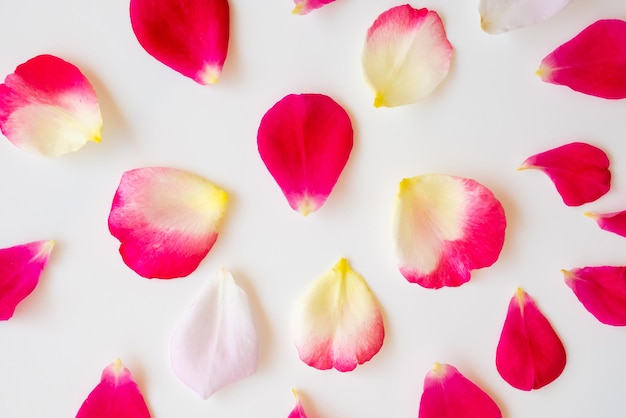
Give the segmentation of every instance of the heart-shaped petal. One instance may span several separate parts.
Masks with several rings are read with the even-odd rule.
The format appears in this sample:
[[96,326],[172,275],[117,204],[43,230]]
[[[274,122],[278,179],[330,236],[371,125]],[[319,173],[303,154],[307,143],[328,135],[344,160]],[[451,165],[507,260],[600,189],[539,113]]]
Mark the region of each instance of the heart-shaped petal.
[[617,212],[605,213],[586,212],[585,215],[595,220],[597,224],[601,229],[626,237],[626,210]]
[[481,18],[481,26],[484,31],[491,34],[497,34],[513,30],[534,24],[548,19],[567,6],[572,0],[480,0],[479,5],[479,11]]
[[304,15],[309,13],[314,10],[318,9],[327,4],[334,2],[336,0],[294,0],[295,6],[291,13],[298,15]]

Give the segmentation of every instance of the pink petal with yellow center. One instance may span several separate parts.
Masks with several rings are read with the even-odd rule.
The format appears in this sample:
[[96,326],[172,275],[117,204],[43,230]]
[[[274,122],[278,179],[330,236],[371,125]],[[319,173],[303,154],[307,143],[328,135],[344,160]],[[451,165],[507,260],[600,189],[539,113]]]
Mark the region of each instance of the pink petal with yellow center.
[[252,313],[247,294],[235,282],[231,274],[222,269],[211,279],[179,320],[170,342],[170,362],[172,370],[177,377],[205,400],[221,388],[255,373],[258,360],[258,341]]
[[415,9],[408,4],[391,8],[380,15],[368,30],[362,56],[362,64],[366,80],[375,94],[374,107],[393,107],[415,103],[427,97],[443,80],[448,75],[453,48],[447,38],[443,24],[438,14],[425,8]]
[[609,170],[609,159],[604,151],[586,143],[574,142],[532,156],[525,160],[519,169],[537,169],[545,173],[553,182],[564,203],[569,206],[579,206],[596,200],[608,192],[610,188],[611,174]]
[[18,66],[13,74],[9,74],[5,79],[4,84],[0,84],[0,128],[5,136],[16,146],[27,152],[48,157],[55,157],[78,150],[89,141],[99,142],[101,138],[102,119],[95,91],[87,79],[76,66],[52,55],[39,55]]
[[528,26],[547,19],[551,17],[567,6],[572,0],[480,0],[479,5],[479,12],[481,16],[481,26],[484,31],[491,34],[496,34],[505,32]]
[[221,73],[228,51],[230,25],[229,4],[227,0],[130,0],[130,17],[133,30],[141,46],[151,55],[165,65],[203,85],[216,83]]
[[300,397],[295,389],[292,389],[292,392],[295,398],[296,405],[289,415],[288,418],[307,418],[306,412],[305,411],[301,403]]
[[101,381],[92,391],[85,400],[75,418],[150,418],[151,415],[140,390],[133,378],[130,371],[123,365],[119,358],[115,362],[105,368],[102,374]]
[[566,364],[566,354],[563,344],[547,319],[540,311],[532,298],[521,289],[517,289],[516,294],[512,297],[497,348],[496,357],[496,367],[501,377],[512,386],[518,389],[528,391],[541,388],[555,380],[562,372]]
[[406,178],[401,181],[394,206],[393,221],[394,238],[399,269],[406,279],[427,288],[456,287],[470,280],[470,270],[491,266],[497,260],[503,246],[506,226],[506,220],[503,207],[490,190],[474,180],[442,174],[427,174],[410,178]]
[[331,192],[348,160],[353,144],[353,131],[350,119],[346,111],[330,97],[320,94],[291,94],[286,96],[269,109],[263,117],[259,126],[257,140],[259,153],[268,170],[278,184],[292,208],[305,216],[321,207]]
[[433,369],[428,372],[424,381],[424,388],[421,398],[418,418],[501,418],[502,414],[499,408],[489,395],[462,374],[453,365],[435,363]]
[[592,212],[585,213],[585,215],[595,220],[597,224],[601,229],[626,237],[626,210],[622,211],[609,213],[590,213]]
[[546,82],[559,85],[564,85],[576,91],[586,94],[608,99],[621,99],[626,98],[626,21],[613,19],[597,20],[569,41],[561,45],[543,59],[537,72],[541,79]]
[[294,0],[295,6],[291,13],[299,15],[304,15],[309,13],[314,10],[318,9],[327,4],[334,2],[336,0]]
[[615,326],[626,326],[626,267],[602,266],[598,267],[592,267],[576,268],[568,271],[562,270],[566,283],[572,290],[584,307],[602,323]]
[[125,263],[142,277],[167,279],[187,276],[195,270],[215,243],[228,198],[225,192],[202,177],[185,171],[162,167],[150,167],[131,170],[124,173],[114,197],[108,221],[110,233],[121,242],[120,253]]
[[293,321],[294,339],[301,360],[310,366],[321,370],[334,368],[342,372],[351,371],[358,365],[368,361],[380,350],[384,339],[384,327],[382,315],[378,302],[362,276],[350,268],[346,259],[342,258],[333,268],[315,280],[297,304]]

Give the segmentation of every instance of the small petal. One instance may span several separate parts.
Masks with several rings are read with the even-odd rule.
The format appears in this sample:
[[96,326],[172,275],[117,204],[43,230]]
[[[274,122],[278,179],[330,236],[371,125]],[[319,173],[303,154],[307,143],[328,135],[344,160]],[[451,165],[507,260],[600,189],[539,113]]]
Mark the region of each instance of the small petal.
[[537,169],[545,173],[552,181],[566,206],[579,206],[596,200],[608,192],[610,188],[611,174],[609,170],[609,159],[604,151],[594,146],[584,143],[574,142],[532,156],[525,160],[519,169]]
[[49,55],[39,55],[18,66],[13,74],[9,74],[6,78],[4,84],[0,84],[0,128],[5,136],[16,146],[27,152],[48,157],[55,157],[78,150],[89,141],[99,142],[101,138],[102,119],[95,91],[87,79],[76,66],[57,57]]
[[221,73],[228,51],[230,18],[229,11],[229,4],[227,0],[130,0],[130,17],[133,30],[141,46],[151,55],[163,64],[203,85],[216,83]]
[[585,213],[585,215],[595,220],[597,224],[601,229],[626,237],[626,210],[622,211],[609,213],[593,213],[589,212]]
[[368,30],[364,49],[362,53],[362,63],[366,80],[375,94],[374,107],[393,107],[415,103],[425,98],[441,83],[448,73],[453,49],[447,38],[443,24],[438,14],[425,8],[415,9],[408,4],[391,8],[380,15]]
[[223,387],[251,375],[256,371],[258,359],[258,344],[256,330],[247,294],[235,282],[231,274],[222,269],[206,285],[180,319],[173,333],[170,343],[170,362],[173,373],[185,384],[204,399],[208,399],[211,395]]
[[626,326],[626,267],[600,266],[602,267],[592,267],[576,268],[569,271],[562,270],[566,283],[572,290],[584,307],[602,323],[615,326]]
[[426,288],[456,287],[470,280],[470,270],[491,266],[497,260],[503,246],[506,226],[506,220],[503,207],[490,190],[474,180],[441,174],[429,174],[401,180],[394,207],[393,222],[397,258],[401,273],[408,281],[417,283]]
[[327,4],[334,2],[336,0],[294,0],[295,6],[291,13],[298,15],[304,15],[309,13],[314,10],[318,9]]
[[85,400],[75,418],[150,418],[150,413],[140,390],[133,378],[130,372],[122,363],[119,358],[115,362],[105,368],[102,374],[101,381],[93,390]]
[[54,241],[50,240],[43,240],[8,248],[0,249],[0,320],[8,320],[13,316],[16,306],[32,292],[38,284],[41,273],[46,266],[48,262],[50,254],[54,245]]
[[319,94],[292,94],[286,96],[274,105],[263,117],[259,126],[257,140],[259,153],[268,170],[278,184],[292,208],[305,216],[321,207],[331,192],[348,160],[353,144],[353,131],[350,119],[346,111],[330,97]]
[[114,198],[108,221],[110,233],[121,242],[120,253],[125,263],[142,277],[167,279],[187,276],[195,270],[215,243],[228,198],[225,192],[200,176],[180,170],[161,167],[150,167],[131,170],[124,173]]
[[497,34],[513,30],[534,24],[548,19],[567,6],[572,0],[480,0],[479,5],[479,11],[481,18],[481,26],[484,31],[491,34]]
[[302,405],[298,394],[296,390],[292,388],[292,392],[295,398],[296,404],[294,408],[289,415],[288,418],[307,418],[306,412],[305,411]]
[[537,73],[542,80],[549,83],[566,86],[581,93],[608,99],[621,99],[626,98],[626,21],[614,19],[597,20],[569,41],[560,46],[543,59]]
[[502,414],[496,403],[479,387],[463,375],[453,365],[435,363],[434,368],[427,373],[424,382],[424,388],[421,398],[418,418],[501,418]]
[[528,391],[541,388],[555,380],[562,372],[566,363],[566,354],[563,344],[547,319],[540,311],[532,298],[522,289],[518,289],[510,302],[507,314],[497,348],[496,357],[497,370],[504,380],[517,389]]
[[314,281],[297,305],[295,311],[293,326],[295,336],[294,340],[301,360],[310,366],[323,370],[333,368],[343,372],[351,371],[358,365],[369,361],[381,348],[384,338],[384,326],[382,316],[378,302],[362,276],[350,268],[346,259],[342,258],[333,268]]

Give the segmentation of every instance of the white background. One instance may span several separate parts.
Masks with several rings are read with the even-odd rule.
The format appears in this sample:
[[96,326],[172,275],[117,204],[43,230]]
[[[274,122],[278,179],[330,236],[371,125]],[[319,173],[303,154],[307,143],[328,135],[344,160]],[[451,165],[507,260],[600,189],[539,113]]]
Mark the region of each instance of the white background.
[[[452,364],[494,397],[507,418],[625,417],[626,411],[626,330],[603,325],[584,309],[563,281],[560,268],[626,264],[626,239],[599,229],[583,212],[626,210],[626,102],[599,99],[544,83],[534,73],[543,57],[599,18],[626,18],[624,0],[577,0],[548,22],[503,35],[487,35],[480,30],[477,1],[414,1],[411,5],[438,10],[455,50],[450,75],[433,95],[417,105],[377,110],[362,76],[360,58],[366,31],[380,13],[401,2],[340,0],[306,16],[291,16],[292,1],[230,0],[232,17],[230,51],[218,85],[203,87],[157,62],[140,47],[130,27],[127,0],[20,0],[0,4],[0,75],[11,73],[17,65],[41,53],[54,54],[77,65],[95,86],[104,118],[103,142],[89,144],[74,154],[51,160],[26,154],[0,137],[0,248],[42,239],[58,241],[38,287],[18,308],[13,319],[0,324],[0,416],[14,418],[73,417],[107,365],[120,357],[136,378],[155,418],[286,417],[293,406],[291,387],[298,389],[310,418],[416,417],[425,374],[435,362]],[[504,205],[508,219],[507,238],[500,259],[493,267],[473,272],[473,280],[459,288],[431,291],[407,282],[396,269],[389,217],[399,180],[431,171],[471,177],[491,188]],[[107,219],[113,195],[124,170],[155,165],[183,168],[208,178],[229,192],[230,205],[218,242],[196,272],[186,278],[167,281],[142,279],[122,263],[117,240],[108,233]],[[355,128],[355,145],[348,163],[326,205],[306,219],[292,211],[257,154],[256,130],[264,112],[287,93],[324,92],[348,110]],[[259,372],[220,391],[205,402],[175,378],[168,366],[168,341],[175,322],[205,282],[220,267],[229,269],[251,298],[260,337]],[[315,370],[300,362],[291,339],[290,316],[295,298],[343,255],[366,279],[383,307],[387,339],[378,355],[351,373]],[[508,303],[518,285],[534,297],[565,343],[569,361],[561,377],[541,390],[528,393],[515,390],[500,378],[495,367],[495,351]],[[608,195],[585,207],[567,208],[546,176],[537,171],[515,171],[527,156],[573,141],[587,141],[606,150],[612,162],[613,186]]]

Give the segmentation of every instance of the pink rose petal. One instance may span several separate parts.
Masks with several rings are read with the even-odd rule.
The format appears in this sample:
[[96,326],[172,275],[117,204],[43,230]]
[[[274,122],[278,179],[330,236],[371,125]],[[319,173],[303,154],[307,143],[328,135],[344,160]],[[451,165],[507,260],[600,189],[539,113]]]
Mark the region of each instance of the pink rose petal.
[[589,212],[585,213],[585,215],[595,220],[597,224],[601,229],[626,237],[626,210],[622,211],[609,213],[593,213]]
[[258,131],[258,151],[267,168],[278,184],[292,208],[305,216],[321,207],[331,192],[348,160],[353,144],[353,133],[351,121],[345,110],[328,96],[317,94],[286,95],[263,116]]
[[291,13],[299,15],[304,15],[309,13],[314,10],[318,9],[327,4],[334,2],[336,0],[294,0],[295,6]]
[[295,389],[292,389],[292,392],[295,398],[296,404],[294,408],[290,413],[288,417],[289,418],[307,418],[306,412],[305,411],[301,403],[300,397]]

